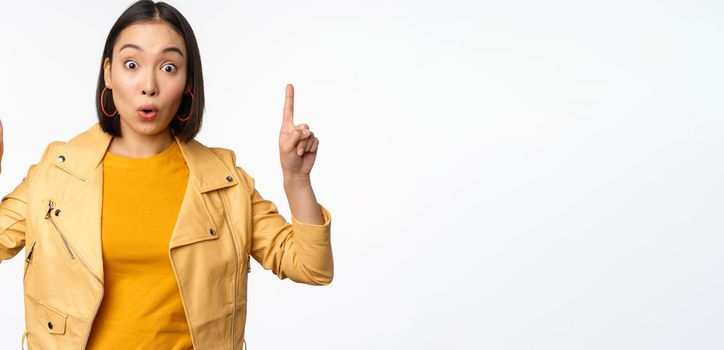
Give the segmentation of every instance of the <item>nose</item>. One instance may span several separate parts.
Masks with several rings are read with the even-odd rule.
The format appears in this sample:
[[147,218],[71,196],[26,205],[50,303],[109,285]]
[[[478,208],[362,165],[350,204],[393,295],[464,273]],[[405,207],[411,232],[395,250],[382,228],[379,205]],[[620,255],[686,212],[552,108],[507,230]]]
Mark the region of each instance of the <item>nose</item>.
[[158,88],[156,79],[155,72],[151,71],[152,72],[147,72],[143,82],[141,91],[143,95],[153,96],[158,95]]

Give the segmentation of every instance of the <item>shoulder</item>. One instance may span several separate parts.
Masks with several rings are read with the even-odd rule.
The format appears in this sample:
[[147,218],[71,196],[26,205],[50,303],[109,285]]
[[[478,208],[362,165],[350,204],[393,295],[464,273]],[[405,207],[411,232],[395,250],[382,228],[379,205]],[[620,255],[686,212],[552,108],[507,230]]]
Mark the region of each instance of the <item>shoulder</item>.
[[40,163],[50,160],[48,159],[58,152],[55,151],[67,143],[66,141],[62,141],[56,140],[57,141],[52,141],[46,145],[41,157],[40,158]]
[[234,151],[230,149],[221,147],[206,147],[210,150],[216,155],[216,157],[223,161],[226,165],[231,166],[235,166],[236,162],[236,156]]
[[213,152],[228,168],[233,170],[237,173],[239,178],[247,187],[251,191],[254,187],[254,180],[241,166],[237,164],[236,155],[234,151],[230,149],[221,147],[211,147],[207,146],[207,148]]
[[66,143],[63,141],[52,141],[46,145],[40,159],[36,162],[30,165],[27,172],[26,178],[30,183],[34,182],[36,175],[41,168],[47,167],[49,163],[55,155],[57,153],[57,149],[64,145]]

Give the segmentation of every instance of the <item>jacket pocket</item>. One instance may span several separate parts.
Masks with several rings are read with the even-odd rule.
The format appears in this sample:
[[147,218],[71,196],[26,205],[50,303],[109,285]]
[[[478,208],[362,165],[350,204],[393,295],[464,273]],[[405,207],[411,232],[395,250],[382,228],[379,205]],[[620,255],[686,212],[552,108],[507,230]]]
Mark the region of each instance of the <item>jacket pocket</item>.
[[32,245],[28,254],[25,260],[25,264],[24,271],[23,279],[24,281],[27,274],[28,269],[32,261],[36,246],[37,242],[36,240]]
[[65,334],[67,315],[48,305],[44,301],[39,301],[38,321],[43,324],[47,331],[52,334]]

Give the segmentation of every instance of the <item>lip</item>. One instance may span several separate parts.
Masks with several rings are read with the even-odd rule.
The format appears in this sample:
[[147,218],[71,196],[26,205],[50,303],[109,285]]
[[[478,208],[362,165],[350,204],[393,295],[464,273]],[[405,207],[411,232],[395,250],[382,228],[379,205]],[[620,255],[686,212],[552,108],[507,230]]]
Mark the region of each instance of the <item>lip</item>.
[[156,116],[158,111],[158,108],[152,105],[142,105],[137,108],[140,117],[144,120],[149,121],[155,119]]
[[138,111],[138,113],[142,119],[146,121],[150,121],[155,119],[157,113],[155,111],[147,112],[146,112],[142,110],[140,111]]
[[156,106],[152,105],[140,105],[137,109],[138,111],[147,110],[153,111],[156,112],[158,111],[158,108]]

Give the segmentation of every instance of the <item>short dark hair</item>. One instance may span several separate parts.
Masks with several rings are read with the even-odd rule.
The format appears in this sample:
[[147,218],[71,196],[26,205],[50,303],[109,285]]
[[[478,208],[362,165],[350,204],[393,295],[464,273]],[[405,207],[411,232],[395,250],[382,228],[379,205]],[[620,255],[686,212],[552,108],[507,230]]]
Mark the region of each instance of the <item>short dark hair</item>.
[[121,136],[120,118],[109,118],[104,115],[103,109],[109,113],[115,110],[115,106],[111,98],[105,97],[101,100],[102,94],[105,87],[104,70],[103,64],[107,57],[112,63],[114,45],[121,31],[132,24],[147,22],[165,21],[183,38],[187,51],[187,76],[186,87],[190,87],[195,99],[191,102],[191,97],[185,94],[177,114],[183,117],[192,114],[191,118],[184,122],[174,117],[169,126],[173,135],[177,136],[182,142],[188,142],[196,136],[201,127],[204,108],[204,92],[202,70],[199,48],[191,26],[182,14],[175,7],[163,2],[155,3],[151,0],[141,0],[134,3],[120,15],[108,34],[101,60],[101,64],[96,94],[96,109],[100,125],[105,132],[115,136]]

